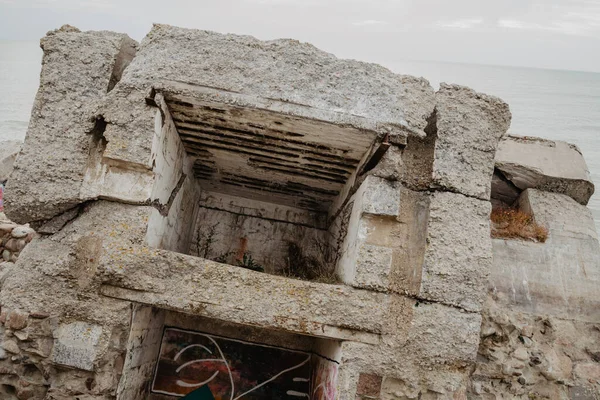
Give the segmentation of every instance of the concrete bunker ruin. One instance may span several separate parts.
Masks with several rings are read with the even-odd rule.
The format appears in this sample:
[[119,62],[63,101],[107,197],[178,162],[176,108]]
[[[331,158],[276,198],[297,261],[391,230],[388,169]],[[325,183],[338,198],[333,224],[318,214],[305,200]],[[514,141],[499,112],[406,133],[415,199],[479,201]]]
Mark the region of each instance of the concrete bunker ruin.
[[[287,40],[264,42],[251,38],[156,25],[136,53],[129,39],[117,34],[83,33],[69,27],[50,33],[42,42],[47,51],[35,115],[55,119],[58,109],[70,110],[52,125],[51,135],[43,124],[32,123],[6,197],[12,219],[33,224],[44,237],[27,248],[33,258],[39,245],[68,258],[52,268],[66,268],[65,273],[35,280],[36,263],[21,255],[18,262],[30,266],[35,288],[25,294],[9,287],[22,284],[9,279],[2,285],[2,309],[8,313],[29,310],[25,318],[33,340],[24,342],[41,352],[24,364],[54,369],[46,375],[58,378],[49,388],[43,375],[21,386],[18,372],[7,374],[3,382],[37,397],[69,398],[78,393],[127,400],[180,396],[198,384],[210,379],[217,370],[209,369],[194,377],[185,375],[202,365],[185,363],[215,357],[216,343],[238,343],[237,354],[247,358],[254,347],[274,348],[280,361],[311,356],[306,386],[284,389],[315,400],[389,397],[406,378],[417,391],[463,391],[468,364],[476,350],[486,266],[492,259],[482,244],[478,259],[447,258],[444,249],[471,246],[469,238],[455,234],[458,221],[468,221],[468,232],[489,244],[489,189],[495,146],[483,150],[468,141],[480,135],[493,144],[507,130],[509,115],[506,103],[462,87],[446,85],[436,94],[425,79],[395,74],[377,65],[338,59],[309,45]],[[488,161],[467,178],[452,169],[468,158],[454,158],[456,146]],[[207,386],[217,393],[221,382],[247,368],[226,353],[217,363],[236,369],[233,374],[219,372]],[[68,154],[71,165],[47,174],[54,156],[33,164],[25,161],[40,154],[39,145],[49,154]],[[473,116],[464,141],[458,141],[450,134],[456,113]],[[426,332],[450,331],[452,340],[433,339],[441,349],[421,340]],[[44,101],[58,88],[69,95],[60,103]],[[434,367],[438,373],[433,381],[412,380],[408,375],[429,376]],[[230,384],[222,393],[231,397],[245,395]],[[170,380],[164,385],[161,363],[167,362]],[[451,278],[442,271],[449,262],[457,266]],[[260,388],[277,391],[284,387],[277,382]],[[190,345],[195,352],[175,357]],[[62,296],[40,295],[50,288]],[[56,310],[68,310],[69,318],[54,314]],[[301,363],[277,366],[282,372]],[[273,399],[273,391],[254,394]],[[470,102],[477,102],[477,114],[472,113]],[[50,320],[56,329],[43,329]],[[299,259],[304,268],[291,267]],[[40,183],[30,191],[32,179]]]
[[[594,190],[584,165],[569,145],[521,141],[516,146],[544,146],[537,154],[562,148],[565,162],[576,159],[581,167],[562,177],[550,168],[531,167],[510,149],[508,104],[461,86],[443,84],[436,93],[425,79],[396,74],[377,65],[341,59],[294,40],[261,41],[248,37],[156,25],[139,46],[125,35],[108,32],[82,32],[68,25],[42,38],[44,60],[40,84],[26,140],[7,185],[6,212],[12,221],[33,226],[40,235],[21,251],[16,263],[0,264],[0,392],[4,399],[169,400],[203,388],[228,399],[292,398],[366,400],[487,398],[487,394],[551,390],[578,395],[587,391],[596,362],[586,352],[597,336],[599,248],[592,217],[581,201]],[[528,199],[532,213],[550,227],[550,240],[544,244],[489,238],[493,168],[501,171]],[[518,337],[529,337],[536,352],[565,347],[578,348],[568,387],[540,368],[557,368],[555,356],[529,367],[519,361],[529,355]],[[545,329],[537,314],[551,312],[558,328],[587,332],[582,343],[549,337],[540,341],[528,326]],[[505,358],[495,359],[488,347],[506,331],[512,335],[501,349]],[[534,388],[512,370],[504,373],[504,363],[540,379]]]

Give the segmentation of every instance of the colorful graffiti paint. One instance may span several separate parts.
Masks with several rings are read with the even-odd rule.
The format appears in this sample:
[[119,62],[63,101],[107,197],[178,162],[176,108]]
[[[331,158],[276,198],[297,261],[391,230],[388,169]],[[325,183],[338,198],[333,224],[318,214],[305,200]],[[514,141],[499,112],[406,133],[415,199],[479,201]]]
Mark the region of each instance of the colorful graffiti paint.
[[338,372],[338,364],[319,356],[313,356],[313,362],[312,375],[311,379],[313,385],[311,391],[312,391],[311,400],[336,400],[336,388]]
[[174,328],[165,328],[153,384],[152,391],[156,393],[182,397],[206,385],[216,400],[236,400],[293,399],[310,398],[311,354],[224,338],[197,332],[187,331]]

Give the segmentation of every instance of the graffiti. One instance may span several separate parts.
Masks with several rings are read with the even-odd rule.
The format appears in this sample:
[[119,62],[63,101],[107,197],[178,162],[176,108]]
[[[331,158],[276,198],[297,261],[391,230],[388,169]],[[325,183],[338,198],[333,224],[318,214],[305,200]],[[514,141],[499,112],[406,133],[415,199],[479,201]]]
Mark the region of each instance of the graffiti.
[[336,400],[336,389],[338,370],[338,364],[316,355],[313,359],[312,377],[313,387],[311,400]]
[[215,400],[234,400],[293,399],[310,398],[310,387],[311,355],[307,353],[251,343],[200,333],[171,328],[166,328],[164,332],[152,389],[156,393],[182,397],[193,392],[206,385],[210,390]]
[[205,385],[193,391],[184,397],[183,398],[182,400],[215,400],[214,397],[211,392],[209,386]]

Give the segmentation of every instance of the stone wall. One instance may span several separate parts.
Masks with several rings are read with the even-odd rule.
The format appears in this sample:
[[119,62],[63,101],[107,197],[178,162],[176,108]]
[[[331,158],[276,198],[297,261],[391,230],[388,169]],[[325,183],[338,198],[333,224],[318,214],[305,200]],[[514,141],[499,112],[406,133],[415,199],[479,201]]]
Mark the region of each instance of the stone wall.
[[36,234],[33,229],[29,227],[29,224],[22,225],[18,225],[7,219],[4,213],[0,212],[0,254],[1,258],[0,263],[16,262],[20,253],[25,247],[29,243],[35,238]]

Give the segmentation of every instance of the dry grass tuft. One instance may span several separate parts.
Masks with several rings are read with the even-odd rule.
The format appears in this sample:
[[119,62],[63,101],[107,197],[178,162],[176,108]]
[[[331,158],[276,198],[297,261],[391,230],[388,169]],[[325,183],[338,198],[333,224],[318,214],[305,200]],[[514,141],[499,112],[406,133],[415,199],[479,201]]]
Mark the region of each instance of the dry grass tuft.
[[298,245],[292,242],[288,242],[288,249],[287,264],[285,268],[282,272],[282,275],[287,277],[316,282],[323,283],[335,284],[339,282],[335,272],[333,264],[327,260],[329,252],[328,247],[320,249],[319,253],[323,259],[312,256],[306,256]]
[[493,208],[491,215],[492,226],[491,235],[494,238],[518,238],[540,242],[545,242],[548,236],[548,229],[536,223],[532,216],[524,212],[514,208]]

